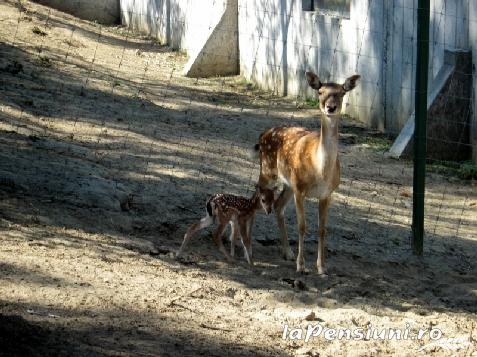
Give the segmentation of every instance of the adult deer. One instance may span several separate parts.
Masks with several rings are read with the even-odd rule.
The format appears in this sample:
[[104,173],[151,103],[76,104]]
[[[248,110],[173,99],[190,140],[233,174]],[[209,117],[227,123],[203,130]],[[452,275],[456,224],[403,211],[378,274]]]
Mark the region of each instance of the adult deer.
[[258,186],[264,188],[275,186],[279,180],[283,183],[284,188],[274,205],[279,228],[281,232],[284,259],[295,259],[289,246],[288,237],[283,212],[288,202],[294,197],[298,224],[299,238],[297,265],[297,272],[303,273],[305,269],[304,252],[304,241],[306,229],[304,206],[304,200],[308,197],[315,197],[319,199],[319,237],[317,267],[319,274],[325,274],[325,230],[331,193],[337,188],[340,182],[340,165],[338,157],[338,123],[344,97],[346,93],[355,88],[359,75],[354,75],[346,79],[343,84],[331,83],[322,83],[316,74],[312,72],[306,72],[306,78],[310,86],[318,92],[320,107],[322,115],[320,132],[307,130],[300,127],[278,127],[269,129],[261,134],[255,150],[259,152],[260,162],[260,173]]

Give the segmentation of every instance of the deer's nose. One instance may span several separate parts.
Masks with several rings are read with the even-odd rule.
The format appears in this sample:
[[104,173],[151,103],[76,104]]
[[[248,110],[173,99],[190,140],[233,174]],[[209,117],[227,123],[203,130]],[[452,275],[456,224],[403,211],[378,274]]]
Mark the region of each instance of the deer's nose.
[[326,107],[328,112],[331,113],[332,113],[336,110],[337,106],[335,105],[336,106],[327,105]]

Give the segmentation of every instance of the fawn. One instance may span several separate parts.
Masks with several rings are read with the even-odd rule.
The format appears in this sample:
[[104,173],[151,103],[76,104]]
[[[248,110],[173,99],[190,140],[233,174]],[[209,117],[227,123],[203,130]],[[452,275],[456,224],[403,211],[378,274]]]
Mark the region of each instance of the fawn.
[[304,252],[304,240],[306,229],[304,206],[304,198],[309,197],[315,197],[319,199],[319,236],[317,268],[319,274],[325,274],[325,230],[331,193],[337,188],[340,182],[340,165],[338,157],[338,121],[342,107],[343,98],[345,94],[355,88],[359,75],[354,75],[346,79],[343,84],[331,83],[322,83],[317,75],[312,72],[306,72],[306,78],[309,85],[318,92],[321,113],[323,113],[320,132],[307,130],[300,127],[278,127],[269,129],[261,134],[255,149],[260,158],[260,173],[258,185],[261,189],[277,185],[277,181],[283,182],[284,188],[274,204],[278,225],[281,232],[283,252],[285,259],[295,259],[288,243],[288,237],[283,212],[288,202],[294,197],[297,217],[299,235],[297,265],[297,272],[303,273],[305,269]]
[[[238,232],[240,232],[242,245],[248,264],[253,265],[252,257],[251,236],[251,231],[256,212],[261,206],[267,215],[271,213],[275,199],[275,190],[256,187],[256,191],[251,198],[247,198],[228,194],[216,194],[209,198],[206,203],[206,216],[197,223],[192,224],[188,229],[185,235],[181,246],[175,257],[180,257],[194,233],[216,222],[218,226],[213,235],[213,239],[218,248],[225,256],[227,261],[231,261],[233,256]],[[231,242],[231,252],[229,256],[223,245],[221,237],[226,227],[230,222],[231,228],[230,240]]]

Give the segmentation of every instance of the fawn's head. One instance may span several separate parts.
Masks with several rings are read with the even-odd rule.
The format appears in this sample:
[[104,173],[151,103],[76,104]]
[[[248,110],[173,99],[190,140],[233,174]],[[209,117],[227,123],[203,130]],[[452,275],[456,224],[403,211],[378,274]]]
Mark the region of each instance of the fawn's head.
[[263,209],[267,215],[271,213],[272,212],[274,203],[277,198],[277,192],[276,188],[271,189],[267,188],[262,188],[257,185],[256,188],[256,196],[259,201],[260,205]]
[[317,75],[312,72],[306,72],[307,81],[311,88],[315,89],[318,92],[320,108],[323,113],[328,116],[339,115],[341,111],[344,95],[356,87],[356,82],[360,77],[360,75],[354,75],[346,79],[346,80],[343,84],[333,83],[322,83]]

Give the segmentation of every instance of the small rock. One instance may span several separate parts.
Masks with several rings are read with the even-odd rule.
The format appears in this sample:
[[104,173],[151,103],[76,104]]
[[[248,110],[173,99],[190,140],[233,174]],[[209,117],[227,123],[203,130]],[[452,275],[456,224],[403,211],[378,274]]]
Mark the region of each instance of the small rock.
[[313,321],[317,320],[317,319],[316,315],[314,311],[310,311],[305,317],[304,319],[307,321]]
[[299,348],[295,351],[295,355],[298,356],[304,356],[319,357],[320,355],[320,353],[312,348],[313,347],[304,346]]
[[296,279],[293,284],[294,288],[298,289],[299,290],[305,290],[307,289],[306,285],[303,281]]
[[151,248],[149,252],[150,255],[153,256],[164,254],[167,254],[171,252],[171,249],[167,248],[169,247],[160,246],[156,246],[152,248]]

